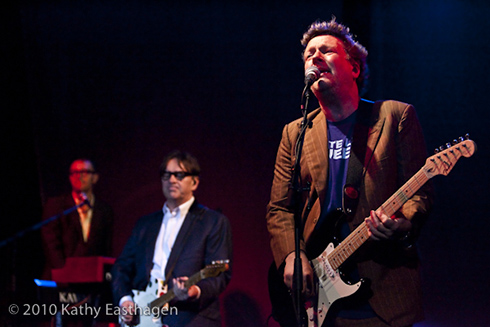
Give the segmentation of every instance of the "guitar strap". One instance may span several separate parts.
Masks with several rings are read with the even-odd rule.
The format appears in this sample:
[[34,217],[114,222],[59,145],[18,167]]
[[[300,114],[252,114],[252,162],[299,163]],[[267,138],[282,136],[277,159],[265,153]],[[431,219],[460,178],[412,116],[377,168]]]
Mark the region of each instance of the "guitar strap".
[[343,188],[342,212],[349,217],[353,217],[356,211],[360,195],[359,190],[365,174],[367,170],[365,168],[363,163],[366,157],[367,142],[371,119],[373,108],[373,102],[365,99],[361,99],[357,113],[352,143],[351,152],[348,164],[346,183]]

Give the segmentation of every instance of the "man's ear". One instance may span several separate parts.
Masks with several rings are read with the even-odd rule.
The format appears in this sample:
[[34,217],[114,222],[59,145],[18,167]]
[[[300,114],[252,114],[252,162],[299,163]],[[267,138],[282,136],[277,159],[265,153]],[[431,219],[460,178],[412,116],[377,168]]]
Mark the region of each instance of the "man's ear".
[[196,190],[199,184],[199,177],[197,176],[193,176],[192,181],[193,179],[193,190]]
[[353,76],[356,80],[359,77],[360,73],[360,69],[358,63],[354,62],[352,63],[353,69],[352,68]]
[[96,184],[97,183],[99,179],[99,175],[98,173],[94,173],[92,177],[92,184]]

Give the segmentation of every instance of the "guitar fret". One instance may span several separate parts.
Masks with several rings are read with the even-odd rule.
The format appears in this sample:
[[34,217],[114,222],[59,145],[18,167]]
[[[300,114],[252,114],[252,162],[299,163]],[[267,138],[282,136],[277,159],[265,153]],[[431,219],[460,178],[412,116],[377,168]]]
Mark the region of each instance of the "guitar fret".
[[[352,233],[331,252],[327,257],[333,269],[337,269],[369,238],[366,222],[362,224],[358,226],[354,232]],[[390,217],[406,202],[412,197],[415,193],[429,178],[423,173],[423,169],[421,169],[411,178],[380,207],[380,210]]]
[[382,205],[382,211],[386,213],[388,216],[392,216],[397,210],[413,196],[418,189],[426,183],[428,179],[426,175],[423,172],[423,168],[412,177],[412,178],[408,180],[404,186],[403,186],[391,197]]
[[[333,247],[331,243],[318,258],[313,260],[314,264],[314,270],[319,278],[319,282],[322,286],[317,290],[323,293],[323,297],[319,293],[317,304],[313,301],[310,306],[305,307],[309,318],[308,325],[314,326],[318,326],[322,325],[329,309],[333,302],[341,298],[354,294],[361,285],[361,282],[351,285],[344,284],[341,278],[339,268],[349,257],[353,253],[369,239],[369,231],[368,226],[364,220],[359,226],[336,247]],[[435,176],[440,174],[447,175],[452,169],[460,156],[471,157],[476,149],[476,144],[470,140],[460,140],[462,144],[455,145],[445,150],[442,150],[432,157],[428,158],[425,165],[384,203],[376,210],[391,217],[397,211],[430,179]],[[330,292],[331,288],[336,288],[337,292]]]
[[[413,180],[415,181],[409,181],[409,182],[406,188],[404,193],[405,195],[408,199],[412,197],[413,196],[415,192],[413,188],[410,186],[414,184],[413,182],[417,182],[418,185],[417,179]],[[420,188],[421,187],[417,187],[416,189]]]
[[[368,238],[369,234],[367,229],[367,225],[363,222],[362,224],[332,251],[328,257],[329,262],[331,262],[332,268],[336,269],[352,255]],[[429,179],[422,173],[422,169],[417,173],[391,197],[380,207],[381,211],[390,216],[391,216],[416,193],[414,192],[419,189]]]
[[363,223],[351,234],[332,251],[327,257],[333,269],[338,269],[343,262],[344,262],[368,239],[367,226],[365,223]]
[[[417,190],[426,183],[428,179],[426,175],[425,177],[425,174],[422,174],[422,170],[419,175],[419,173],[413,176],[411,180],[416,183],[416,188]],[[420,182],[419,183],[419,178],[423,180]],[[414,193],[413,191],[412,195]]]
[[[228,261],[224,259],[223,263],[216,264],[215,266],[207,266],[200,271],[196,273],[189,277],[189,278],[185,283],[186,288],[190,288],[193,285],[205,278],[216,276],[220,273],[224,271],[228,270]],[[167,293],[157,298],[148,304],[150,308],[159,307],[163,306],[175,297],[175,294],[171,288]]]
[[400,201],[400,204],[405,203],[407,200],[408,202],[409,197],[406,196],[404,192],[399,192],[397,195]]
[[[329,254],[327,258],[331,264],[333,269],[338,269],[342,263],[346,261],[369,237],[368,228],[365,222],[359,225],[353,233],[352,233]],[[416,193],[414,192],[419,189],[428,179],[423,172],[423,168],[410,179],[392,196],[380,207],[380,210],[389,216],[391,216]]]
[[[384,203],[379,208],[382,212],[391,217],[405,203],[432,177],[424,170],[425,166],[424,166],[414,175],[394,194]],[[369,234],[367,224],[363,222],[342,242],[329,254],[326,256],[333,269],[338,269],[342,263],[346,261],[360,246],[366,242],[369,237]]]
[[198,275],[192,276],[187,280],[185,284],[187,288],[188,287],[191,286],[195,284],[201,280],[202,280],[201,276],[199,273]]

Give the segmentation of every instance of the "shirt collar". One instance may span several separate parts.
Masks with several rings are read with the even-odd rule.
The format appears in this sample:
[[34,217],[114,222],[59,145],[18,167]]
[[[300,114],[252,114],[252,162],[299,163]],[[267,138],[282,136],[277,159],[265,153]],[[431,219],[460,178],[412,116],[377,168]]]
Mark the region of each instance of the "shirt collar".
[[176,209],[171,212],[169,208],[168,207],[166,201],[162,209],[164,215],[167,214],[173,213],[174,215],[178,213],[179,211],[181,217],[185,217],[187,214],[190,208],[195,200],[195,197],[193,196],[192,195],[191,199],[177,207]]

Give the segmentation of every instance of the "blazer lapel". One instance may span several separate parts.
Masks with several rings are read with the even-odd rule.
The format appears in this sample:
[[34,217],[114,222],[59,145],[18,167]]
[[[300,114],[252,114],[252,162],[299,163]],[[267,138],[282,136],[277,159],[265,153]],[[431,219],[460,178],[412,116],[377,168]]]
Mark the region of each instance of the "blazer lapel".
[[146,240],[146,251],[141,254],[146,256],[145,265],[146,263],[146,274],[148,277],[153,266],[153,260],[155,247],[157,238],[160,231],[163,219],[163,211],[161,210],[155,213],[155,217],[152,221],[151,225],[145,226],[147,235]]
[[303,155],[308,165],[308,168],[314,182],[313,188],[314,187],[320,199],[320,203],[324,202],[326,194],[327,175],[328,169],[328,158],[327,135],[327,127],[325,115],[318,108],[318,114],[311,120],[311,125],[306,132],[303,150]]
[[[309,171],[314,182],[314,187],[319,197],[320,204],[324,203],[326,195],[329,159],[328,158],[328,148],[327,125],[325,115],[321,112],[321,108],[311,113],[311,125],[308,129],[305,135],[305,139],[303,149],[303,157],[307,163]],[[385,121],[379,119],[379,104],[368,104],[361,101],[362,108],[369,113],[364,117],[362,117],[361,123],[368,128],[367,152],[366,150],[364,161],[367,166],[376,147]]]
[[166,277],[170,277],[169,272],[171,273],[180,255],[181,251],[185,244],[188,240],[188,235],[192,230],[195,224],[196,220],[200,219],[202,214],[203,209],[202,209],[195,200],[186,216],[184,221],[178,234],[172,249],[169,257],[167,263],[165,270]]
[[381,103],[374,103],[371,116],[370,118],[367,144],[366,155],[364,159],[364,169],[366,170],[370,164],[373,164],[372,159],[377,146],[378,146],[379,142],[384,126],[385,122],[385,118],[380,119],[380,107]]
[[348,168],[346,182],[344,186],[343,193],[342,207],[344,214],[351,217],[354,216],[358,204],[360,187],[365,170],[364,164],[367,163],[366,158],[370,156],[366,156],[367,142],[370,131],[373,108],[373,102],[361,99],[356,114],[356,119],[352,141],[352,146],[348,163]]
[[[74,209],[73,211],[69,213],[66,217],[73,222],[69,223],[75,228],[76,232],[75,231],[78,243],[79,242],[84,243],[82,229],[80,221],[80,217],[77,209]],[[72,197],[71,192],[65,199],[65,205],[66,209],[71,208],[72,208],[77,205],[76,204]]]

